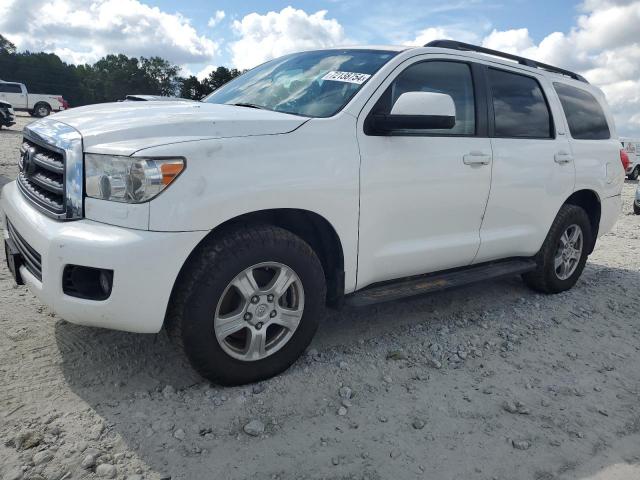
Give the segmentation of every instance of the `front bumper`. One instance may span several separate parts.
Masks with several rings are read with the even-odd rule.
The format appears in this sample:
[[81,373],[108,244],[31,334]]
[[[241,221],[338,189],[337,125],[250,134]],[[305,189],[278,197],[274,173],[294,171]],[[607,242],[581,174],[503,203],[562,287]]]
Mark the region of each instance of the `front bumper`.
[[[38,280],[25,266],[19,267],[22,278],[32,292],[62,318],[73,323],[143,333],[154,333],[161,329],[174,283],[182,266],[191,252],[207,233],[203,231],[187,232],[155,232],[117,227],[89,220],[63,222],[48,218],[31,206],[18,189],[14,182],[3,186],[0,208],[15,229],[33,249],[41,255],[42,281]],[[112,293],[105,301],[87,300],[65,295],[62,286],[62,277],[64,268],[67,264],[114,270]],[[4,238],[9,236],[4,224]]]
[[15,124],[15,116],[16,115],[11,112],[10,112],[5,116],[3,116],[0,111],[0,124],[5,125],[3,126],[9,127]]

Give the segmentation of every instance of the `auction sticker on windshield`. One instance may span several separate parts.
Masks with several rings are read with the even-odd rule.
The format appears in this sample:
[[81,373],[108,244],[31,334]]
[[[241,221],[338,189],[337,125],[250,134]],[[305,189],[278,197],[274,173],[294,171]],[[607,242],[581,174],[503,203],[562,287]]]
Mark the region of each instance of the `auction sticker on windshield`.
[[351,72],[333,71],[329,71],[321,80],[336,81],[358,84],[361,84],[370,78],[371,75],[367,74]]

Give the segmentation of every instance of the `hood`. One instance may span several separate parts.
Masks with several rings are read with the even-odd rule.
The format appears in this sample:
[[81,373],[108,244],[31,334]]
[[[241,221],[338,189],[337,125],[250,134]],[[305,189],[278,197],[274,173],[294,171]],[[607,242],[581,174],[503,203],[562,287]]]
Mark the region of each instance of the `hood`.
[[50,118],[73,127],[81,133],[85,152],[109,154],[130,155],[141,149],[173,143],[195,140],[281,134],[291,132],[306,122],[308,118],[276,112],[245,107],[188,101],[155,101],[153,102],[125,102],[101,104],[75,108],[52,115]]

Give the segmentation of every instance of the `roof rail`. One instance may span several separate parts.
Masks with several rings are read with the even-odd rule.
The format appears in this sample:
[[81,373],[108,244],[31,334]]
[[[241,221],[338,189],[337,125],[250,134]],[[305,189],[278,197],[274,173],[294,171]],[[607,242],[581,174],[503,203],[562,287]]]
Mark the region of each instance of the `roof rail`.
[[434,47],[481,53],[504,58],[518,62],[519,64],[534,68],[540,68],[552,72],[561,74],[582,82],[589,83],[584,77],[574,72],[550,65],[515,55],[467,43],[450,40],[434,40],[424,45],[426,47]]

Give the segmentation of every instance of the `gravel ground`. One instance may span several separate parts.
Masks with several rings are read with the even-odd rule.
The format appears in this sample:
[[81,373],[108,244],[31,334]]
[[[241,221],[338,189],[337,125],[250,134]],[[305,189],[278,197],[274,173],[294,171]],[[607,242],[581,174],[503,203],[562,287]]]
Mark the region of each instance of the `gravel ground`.
[[[614,231],[601,239],[575,289],[556,296],[541,296],[527,289],[517,277],[398,303],[328,313],[308,354],[283,375],[260,384],[234,388],[214,387],[195,375],[164,335],[139,335],[75,326],[52,314],[23,287],[15,287],[3,261],[0,268],[0,474],[3,480],[99,478],[138,479],[287,479],[291,478],[388,479],[557,479],[606,480],[640,478],[640,330],[636,297],[640,283],[640,218],[630,214],[635,183],[624,188],[624,210]],[[22,116],[12,130],[0,130],[0,178],[15,178],[20,129],[31,119]]]

